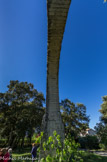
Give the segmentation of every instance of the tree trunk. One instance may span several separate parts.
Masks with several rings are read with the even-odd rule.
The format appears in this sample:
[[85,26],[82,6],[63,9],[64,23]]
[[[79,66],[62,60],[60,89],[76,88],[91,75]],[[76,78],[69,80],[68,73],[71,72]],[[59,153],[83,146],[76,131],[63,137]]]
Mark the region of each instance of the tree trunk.
[[21,143],[21,148],[25,147],[24,146],[24,138],[26,137],[23,137]]
[[10,146],[12,146],[13,142],[15,138],[15,134],[14,136],[13,132],[10,132],[10,134],[8,144]]
[[29,137],[29,142],[31,147],[32,138],[31,134]]
[[14,139],[12,144],[12,148],[17,148],[17,135]]

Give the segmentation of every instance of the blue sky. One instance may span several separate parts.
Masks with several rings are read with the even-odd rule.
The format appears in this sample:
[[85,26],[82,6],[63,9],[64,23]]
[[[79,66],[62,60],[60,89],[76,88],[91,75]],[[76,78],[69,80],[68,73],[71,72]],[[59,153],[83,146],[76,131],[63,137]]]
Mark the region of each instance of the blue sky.
[[[63,40],[62,46],[60,63],[59,82],[59,86],[60,100],[63,99],[68,98],[75,103],[79,102],[85,104],[87,108],[87,114],[90,115],[90,127],[94,127],[99,120],[100,113],[98,111],[102,102],[101,96],[107,95],[107,3],[103,4],[103,0],[73,0],[70,8]],[[46,66],[47,44],[47,21],[46,4],[46,0],[0,0],[0,91],[5,92],[10,80],[27,81],[33,83],[37,90],[43,92],[46,96]]]

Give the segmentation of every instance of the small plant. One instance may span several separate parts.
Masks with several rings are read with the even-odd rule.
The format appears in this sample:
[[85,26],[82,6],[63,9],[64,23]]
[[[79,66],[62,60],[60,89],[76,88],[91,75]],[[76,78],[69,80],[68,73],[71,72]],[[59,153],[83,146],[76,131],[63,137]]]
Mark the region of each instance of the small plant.
[[80,144],[82,149],[99,149],[99,141],[97,137],[98,136],[90,136],[88,135],[84,137],[79,137],[78,140]]
[[[66,162],[64,161],[69,162],[83,162],[83,159],[81,157],[81,151],[78,151],[79,144],[78,144],[74,141],[75,140],[70,138],[72,137],[68,136],[63,142],[62,144],[61,139],[60,137],[55,130],[53,133],[53,136],[50,136],[46,142],[43,142],[44,158],[41,159],[41,162]],[[36,143],[40,143],[43,137],[43,133],[41,133],[41,136],[37,139]],[[40,147],[38,151],[40,152]]]

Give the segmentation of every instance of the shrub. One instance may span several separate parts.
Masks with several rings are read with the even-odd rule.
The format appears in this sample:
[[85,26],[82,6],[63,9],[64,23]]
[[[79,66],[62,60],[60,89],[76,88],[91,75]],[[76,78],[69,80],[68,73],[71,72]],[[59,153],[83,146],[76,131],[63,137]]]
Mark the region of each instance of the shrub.
[[107,150],[107,146],[104,144],[100,143],[99,146],[101,149],[106,150]]
[[[74,141],[74,140],[70,138],[70,136],[64,139],[63,144],[61,143],[61,139],[59,135],[58,135],[55,130],[52,137],[51,135],[46,142],[43,142],[44,158],[41,159],[41,162],[65,162],[65,161],[69,162],[73,161],[71,162],[83,162],[82,158],[81,157],[81,151],[78,151],[79,144]],[[38,143],[42,140],[43,134],[43,132],[40,137],[39,136],[38,141],[35,142]],[[40,147],[39,150],[40,152]]]
[[4,147],[7,146],[7,139],[0,139],[0,147]]
[[99,149],[99,141],[97,137],[98,136],[87,136],[85,137],[81,137],[79,138],[79,142],[81,146],[81,148],[86,149]]

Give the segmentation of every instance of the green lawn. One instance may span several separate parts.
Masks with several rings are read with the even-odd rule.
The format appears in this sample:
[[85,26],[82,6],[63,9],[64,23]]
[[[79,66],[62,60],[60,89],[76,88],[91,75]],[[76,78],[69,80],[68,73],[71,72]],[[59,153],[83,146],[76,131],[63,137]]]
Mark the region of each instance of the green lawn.
[[[31,158],[31,154],[29,153],[26,153],[22,154],[13,154],[13,158],[12,162],[32,162]],[[37,162],[37,161],[36,160],[36,162]]]
[[[27,150],[26,148],[23,152],[23,150],[19,152],[19,150],[17,150],[14,152],[13,153],[13,160],[14,158],[13,162],[31,162],[31,160],[27,159],[29,160],[25,159],[22,158],[31,158],[31,152],[30,154],[31,150],[29,147]],[[104,157],[96,155],[92,153],[87,152],[83,152],[82,154],[84,161],[85,162],[107,162],[107,157]]]
[[31,159],[31,155],[30,151],[31,153],[31,148],[27,148],[23,150],[18,151],[20,150],[15,150],[12,155],[13,159],[13,161],[11,162],[29,162],[33,161],[29,159]]
[[94,153],[84,152],[83,155],[84,162],[107,162],[107,157],[105,157],[93,154]]

